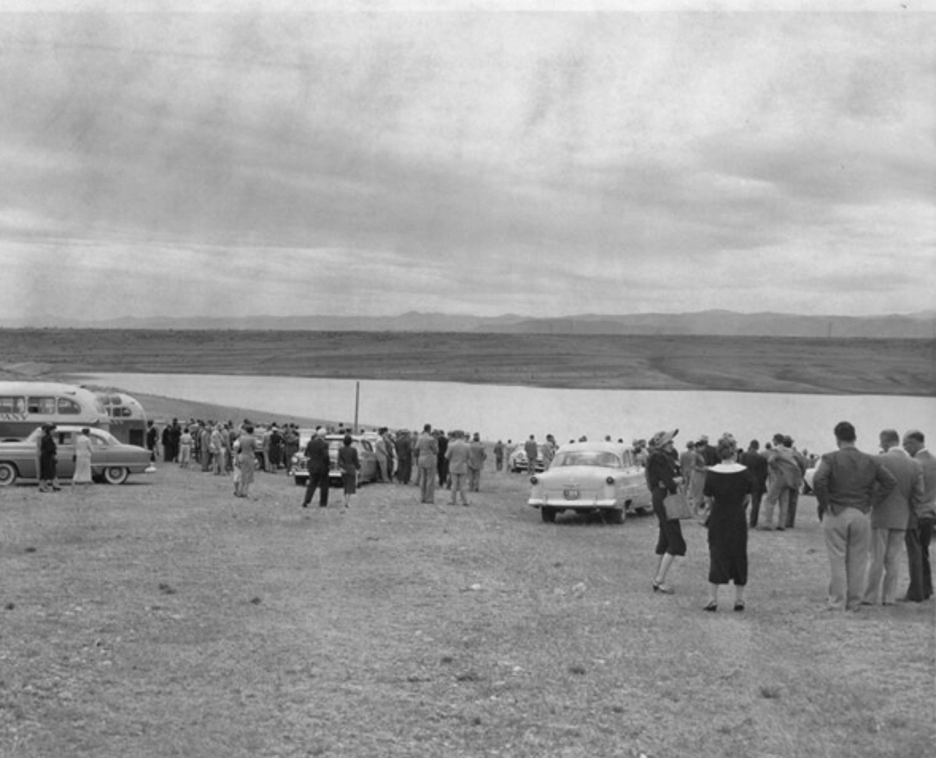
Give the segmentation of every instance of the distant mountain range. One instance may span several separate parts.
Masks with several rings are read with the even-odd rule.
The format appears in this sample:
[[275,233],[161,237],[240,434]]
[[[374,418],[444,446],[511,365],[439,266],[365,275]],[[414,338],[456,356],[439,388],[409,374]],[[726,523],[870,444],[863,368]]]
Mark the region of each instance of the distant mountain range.
[[672,314],[658,313],[615,315],[586,314],[555,318],[534,318],[512,314],[493,317],[412,312],[390,317],[330,316],[265,316],[218,318],[192,317],[127,318],[95,321],[69,321],[54,317],[36,318],[29,320],[0,320],[0,328],[55,328],[163,330],[295,330],[318,331],[471,332],[524,334],[572,334],[760,336],[822,338],[901,338],[936,339],[936,311],[932,310],[908,314],[862,317],[826,316],[808,316],[774,313],[746,314],[723,310],[710,310],[693,313]]

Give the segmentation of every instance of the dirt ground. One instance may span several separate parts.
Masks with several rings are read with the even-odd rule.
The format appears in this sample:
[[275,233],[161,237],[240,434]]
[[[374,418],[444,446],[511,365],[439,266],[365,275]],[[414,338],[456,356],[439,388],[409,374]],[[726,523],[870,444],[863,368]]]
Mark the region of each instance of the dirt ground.
[[235,499],[229,479],[160,463],[156,474],[131,477],[130,483],[43,495],[28,485],[0,490],[0,755],[18,758],[196,756],[563,756],[909,758],[932,756],[934,733],[934,603],[869,608],[848,616],[822,610],[828,569],[812,498],[802,498],[797,529],[781,533],[751,533],[748,611],[732,613],[726,592],[717,614],[704,613],[708,553],[704,527],[684,522],[690,553],[672,572],[675,596],[652,593],[654,517],[631,517],[620,527],[566,515],[548,526],[526,504],[527,478],[488,470],[470,507],[450,507],[443,489],[432,506],[420,504],[412,485],[364,486],[346,512],[335,490],[329,508],[300,508],[301,490],[283,475],[259,474],[250,500]]

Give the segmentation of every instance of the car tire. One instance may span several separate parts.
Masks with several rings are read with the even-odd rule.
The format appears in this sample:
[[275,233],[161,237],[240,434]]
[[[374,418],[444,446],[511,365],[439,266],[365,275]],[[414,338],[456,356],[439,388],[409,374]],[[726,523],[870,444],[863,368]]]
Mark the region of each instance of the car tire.
[[549,507],[541,507],[540,511],[541,513],[541,518],[544,523],[555,523],[556,519],[557,513],[556,509]]
[[18,472],[15,466],[10,463],[4,462],[0,464],[0,487],[13,485],[16,481],[18,477]]
[[608,524],[617,525],[623,524],[625,520],[625,512],[623,509],[615,508],[606,509],[603,514],[605,522]]
[[125,483],[129,477],[130,472],[127,468],[118,466],[111,466],[103,468],[103,479],[109,484],[118,485]]

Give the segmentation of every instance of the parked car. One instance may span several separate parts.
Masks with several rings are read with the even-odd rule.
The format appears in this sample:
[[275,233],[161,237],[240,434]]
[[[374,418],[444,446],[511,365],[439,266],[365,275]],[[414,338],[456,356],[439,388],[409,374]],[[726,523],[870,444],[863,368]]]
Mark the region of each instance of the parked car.
[[[122,443],[107,431],[90,427],[89,432],[92,445],[91,467],[94,478],[113,484],[123,484],[131,474],[151,473],[156,470],[151,461],[149,451],[141,447]],[[42,432],[41,427],[32,432],[25,439],[0,442],[0,486],[10,486],[18,481],[29,482],[38,481],[38,441]],[[74,473],[75,440],[83,427],[75,425],[58,425],[53,433],[57,446],[57,475],[62,479],[70,479]]]
[[[524,473],[528,471],[528,459],[525,451],[522,446],[514,450],[508,458],[508,470],[513,473]],[[534,471],[545,471],[545,466],[544,459],[542,455],[543,446],[541,444],[538,448],[538,456],[534,464]]]
[[531,491],[528,504],[540,510],[542,520],[549,523],[554,522],[558,514],[566,510],[581,512],[600,512],[607,523],[621,524],[629,512],[651,508],[651,498],[646,482],[645,470],[634,460],[632,450],[620,444],[603,442],[569,443],[559,448],[548,471],[531,475]]
[[[376,481],[379,475],[377,460],[372,441],[361,435],[352,435],[352,445],[357,449],[361,467],[358,473],[357,481],[358,485]],[[293,456],[288,474],[294,478],[296,485],[305,486],[308,480],[308,462],[305,454],[305,450],[313,430],[309,430],[307,434],[302,434],[307,430],[300,430],[300,451]],[[344,434],[328,434],[325,439],[328,443],[330,460],[329,478],[331,486],[342,486],[342,473],[338,467],[337,459],[338,451],[343,445]]]

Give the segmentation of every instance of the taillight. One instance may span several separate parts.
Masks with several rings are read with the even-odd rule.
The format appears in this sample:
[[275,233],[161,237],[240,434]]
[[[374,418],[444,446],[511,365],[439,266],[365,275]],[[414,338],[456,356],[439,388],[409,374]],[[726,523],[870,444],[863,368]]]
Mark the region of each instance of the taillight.
[[606,482],[608,485],[612,485],[615,483],[615,479],[611,476],[606,477]]
[[536,476],[532,476],[530,480],[531,484],[534,485],[538,484],[538,479]]

